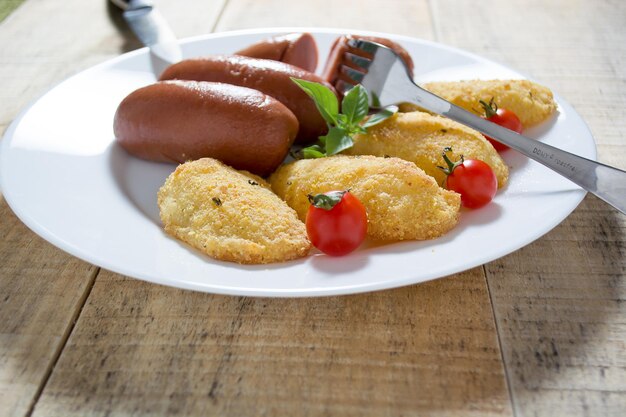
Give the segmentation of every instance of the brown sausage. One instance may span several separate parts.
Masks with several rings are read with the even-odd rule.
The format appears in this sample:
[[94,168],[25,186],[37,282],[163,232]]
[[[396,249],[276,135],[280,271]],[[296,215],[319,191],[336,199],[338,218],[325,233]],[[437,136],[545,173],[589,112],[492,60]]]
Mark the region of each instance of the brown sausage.
[[382,44],[394,50],[406,63],[411,73],[413,72],[414,66],[412,59],[406,50],[397,43],[385,38],[351,35],[346,35],[336,39],[332,46],[328,57],[327,62],[321,77],[334,86],[338,80],[350,81],[344,78],[340,72],[340,66],[343,64],[352,67],[357,67],[344,59],[344,53],[349,52],[366,57],[370,57],[364,52],[358,49],[349,47],[347,43],[348,39],[357,39],[375,42]]
[[277,99],[290,109],[298,119],[300,126],[295,142],[304,143],[310,142],[327,133],[327,125],[312,101],[289,77],[293,77],[324,84],[332,89],[330,85],[324,82],[319,76],[291,65],[276,61],[238,56],[217,55],[203,58],[188,59],[172,65],[165,70],[161,76],[161,80],[174,79],[179,79],[220,82],[238,85],[256,89]]
[[279,101],[256,90],[222,83],[187,81],[163,81],[135,90],[120,103],[114,118],[114,133],[119,144],[131,154],[147,160],[180,163],[205,157],[211,157],[235,168],[246,170],[261,176],[266,176],[275,170],[285,158],[298,130],[298,122],[292,112]]
[[291,34],[277,36],[263,40],[237,52],[235,54],[255,58],[268,59],[282,62],[293,65],[313,73],[316,69],[318,60],[318,50],[314,37],[309,33],[293,33]]

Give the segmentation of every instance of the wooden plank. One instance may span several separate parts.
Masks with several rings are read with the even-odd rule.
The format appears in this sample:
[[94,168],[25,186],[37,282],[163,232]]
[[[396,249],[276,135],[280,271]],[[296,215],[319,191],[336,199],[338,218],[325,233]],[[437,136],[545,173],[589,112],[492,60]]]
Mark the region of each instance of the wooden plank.
[[99,275],[89,299],[67,345],[35,410],[34,416],[170,415],[193,416],[289,415],[294,416],[338,415],[355,416],[435,415],[509,415],[510,411],[496,335],[481,269],[476,269],[461,275],[417,286],[363,295],[309,299],[258,299],[209,295],[161,287],[104,272]]
[[[588,196],[577,210],[557,228],[535,243],[486,267],[510,385],[517,416],[587,415],[622,415],[626,407],[626,305],[624,301],[626,294],[626,218],[592,196]],[[594,133],[598,146],[599,160],[625,168],[626,110],[626,48],[626,34],[623,24],[626,19],[626,4],[608,1],[586,2],[555,1],[538,3],[518,0],[503,2],[435,2],[434,13],[437,31],[442,41],[493,58],[527,73],[556,90],[580,112]]]
[[[356,296],[290,300],[231,297],[194,293],[148,284],[102,271],[34,412],[34,416],[185,415],[308,415],[388,416],[403,415],[511,415],[511,410],[483,270],[478,268],[461,275],[413,287]],[[402,1],[387,2],[386,8],[373,16],[374,1],[347,3],[231,0],[216,28],[224,30],[277,25],[308,25],[343,26],[433,37],[426,2]]]
[[19,221],[0,197],[0,234],[3,238],[0,242],[0,335],[0,416],[20,416],[25,414],[38,394],[40,387],[49,375],[51,364],[58,356],[59,350],[80,307],[96,272],[96,268],[63,253],[32,233]]
[[[17,416],[26,415],[39,394],[63,345],[93,281],[97,269],[66,254],[50,245],[27,229],[14,215],[0,195],[0,260],[0,416]],[[58,2],[31,1],[23,3],[9,18],[0,23],[0,103],[0,132],[4,131],[10,122],[27,103],[64,78],[86,67],[118,54],[133,45],[125,45],[108,17],[106,3],[69,0]],[[176,27],[181,34],[188,35],[187,31],[213,27],[222,4],[218,2],[208,5],[197,3],[198,18],[184,27]],[[174,9],[174,2],[169,2],[163,10]],[[178,25],[180,19],[173,19],[174,26]]]
[[595,198],[590,198],[561,225],[542,240],[524,249],[518,254],[488,265],[488,275],[502,340],[502,345],[518,415],[541,415],[550,416],[560,412],[566,415],[622,415],[626,407],[626,329],[624,300],[626,296],[626,238],[626,224],[622,215],[607,210],[604,204]]
[[427,0],[396,0],[384,2],[384,6],[379,2],[371,0],[338,2],[330,0],[323,0],[296,2],[289,0],[237,0],[229,2],[217,26],[218,31],[249,28],[294,26],[303,27],[325,27],[367,30],[407,35],[427,39],[432,39],[434,35]]

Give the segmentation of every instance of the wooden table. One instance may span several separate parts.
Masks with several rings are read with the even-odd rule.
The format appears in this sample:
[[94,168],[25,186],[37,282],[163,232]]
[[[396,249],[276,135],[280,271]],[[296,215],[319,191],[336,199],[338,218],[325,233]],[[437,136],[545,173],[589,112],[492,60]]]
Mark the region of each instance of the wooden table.
[[[626,415],[626,218],[590,195],[564,222],[536,242],[508,256],[470,271],[424,284],[363,295],[310,299],[263,299],[209,295],[158,286],[112,273],[65,254],[28,230],[1,199],[0,214],[0,416],[235,416],[258,415],[317,416],[508,415],[527,416],[586,415]],[[395,33],[433,40],[471,51],[511,66],[548,85],[568,100],[587,121],[597,141],[600,161],[626,168],[626,3],[618,1],[444,0],[328,1],[261,0],[163,1],[155,2],[180,37],[234,29],[274,26],[346,27]],[[0,24],[0,123],[2,132],[26,104],[73,73],[139,46],[121,35],[119,17],[112,14],[104,1],[64,0],[27,0]]]

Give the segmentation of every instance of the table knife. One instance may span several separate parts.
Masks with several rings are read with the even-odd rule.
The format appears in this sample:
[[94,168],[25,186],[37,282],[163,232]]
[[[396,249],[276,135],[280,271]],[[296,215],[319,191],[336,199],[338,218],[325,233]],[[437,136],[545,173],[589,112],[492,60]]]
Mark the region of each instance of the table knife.
[[123,11],[123,17],[131,29],[143,44],[149,48],[151,65],[155,76],[158,78],[165,68],[174,63],[182,60],[182,52],[174,34],[161,14],[155,8],[150,0],[112,0],[110,1]]

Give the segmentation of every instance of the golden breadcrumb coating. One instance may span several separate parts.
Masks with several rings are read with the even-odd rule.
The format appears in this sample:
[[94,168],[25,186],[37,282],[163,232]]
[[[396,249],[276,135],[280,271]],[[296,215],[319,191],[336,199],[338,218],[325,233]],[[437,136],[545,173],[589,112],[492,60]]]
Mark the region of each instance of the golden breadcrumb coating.
[[498,107],[510,110],[516,114],[525,128],[535,125],[549,118],[556,110],[557,106],[554,100],[552,92],[548,88],[528,80],[466,80],[468,81],[445,82],[433,82],[424,84],[423,88],[463,108],[480,116],[484,116],[484,110],[478,100],[488,102],[493,98]]
[[429,175],[435,178],[438,184],[442,185],[446,176],[437,166],[447,166],[442,156],[443,149],[450,146],[453,151],[447,155],[455,162],[461,154],[467,159],[478,159],[483,161],[491,167],[496,175],[499,189],[507,184],[509,171],[507,166],[494,148],[480,133],[449,119],[423,112],[411,112],[409,113],[399,113],[379,124],[368,128],[368,133],[354,136],[354,145],[342,153],[352,155],[368,155],[397,157],[414,163]]
[[368,236],[377,239],[390,241],[401,240],[422,240],[436,238],[451,230],[457,223],[460,206],[460,194],[440,188],[435,181],[412,163],[396,158],[382,158],[370,156],[339,156],[301,160],[282,166],[269,178],[273,190],[293,208],[304,222],[310,204],[306,195],[338,190],[350,190],[365,206],[368,217]]
[[260,264],[285,261],[306,256],[311,248],[304,225],[298,218],[295,211],[273,193],[266,181],[246,171],[238,171],[210,157],[182,164],[168,178],[157,194],[161,218],[166,232],[216,259],[246,264]]

